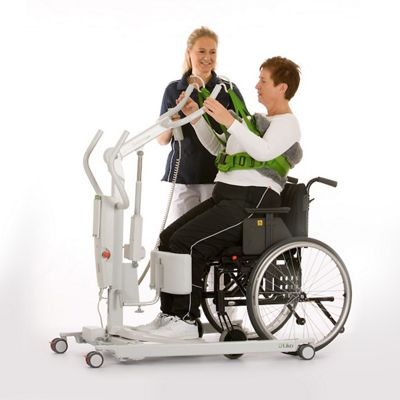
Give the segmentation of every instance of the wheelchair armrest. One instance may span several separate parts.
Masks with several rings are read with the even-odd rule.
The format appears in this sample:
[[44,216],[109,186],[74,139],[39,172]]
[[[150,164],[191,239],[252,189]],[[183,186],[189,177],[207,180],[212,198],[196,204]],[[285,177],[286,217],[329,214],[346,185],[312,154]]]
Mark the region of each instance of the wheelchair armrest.
[[290,207],[279,207],[277,208],[260,208],[256,209],[250,208],[245,208],[246,212],[256,214],[282,214],[289,213],[290,209]]

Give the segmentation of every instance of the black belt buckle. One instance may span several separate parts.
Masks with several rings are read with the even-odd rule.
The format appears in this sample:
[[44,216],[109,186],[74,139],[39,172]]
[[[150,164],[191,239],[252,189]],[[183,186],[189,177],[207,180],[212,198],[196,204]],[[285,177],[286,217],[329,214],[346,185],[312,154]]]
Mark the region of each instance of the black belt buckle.
[[221,153],[218,161],[218,164],[225,164],[225,162],[227,154],[225,153]]

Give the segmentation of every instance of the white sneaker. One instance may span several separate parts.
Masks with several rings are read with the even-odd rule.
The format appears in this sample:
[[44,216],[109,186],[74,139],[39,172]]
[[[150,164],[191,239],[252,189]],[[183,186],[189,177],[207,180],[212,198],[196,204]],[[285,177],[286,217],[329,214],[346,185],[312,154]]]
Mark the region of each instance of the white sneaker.
[[226,307],[225,309],[230,318],[232,324],[237,326],[242,329],[244,333],[250,337],[255,334],[254,328],[253,327],[250,321],[246,310],[242,307]]
[[241,324],[243,319],[244,313],[245,313],[241,307],[225,307],[225,311],[226,311],[230,319],[233,324]]
[[199,332],[198,327],[195,321],[185,321],[175,316],[167,320],[167,322],[163,326],[157,329],[150,332],[153,335],[177,339],[195,339],[199,338]]
[[136,330],[142,332],[149,332],[153,330],[156,330],[167,324],[170,319],[175,317],[173,317],[167,314],[160,312],[155,318],[154,320],[147,324],[140,325],[136,327],[133,328]]

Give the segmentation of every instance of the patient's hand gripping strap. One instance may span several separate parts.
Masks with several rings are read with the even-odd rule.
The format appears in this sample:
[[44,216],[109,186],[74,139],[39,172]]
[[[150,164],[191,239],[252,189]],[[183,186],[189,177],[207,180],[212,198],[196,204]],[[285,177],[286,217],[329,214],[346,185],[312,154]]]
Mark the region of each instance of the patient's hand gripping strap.
[[[219,171],[226,172],[230,170],[247,169],[255,169],[268,168],[273,170],[283,177],[287,176],[287,174],[290,168],[290,165],[284,156],[280,155],[272,160],[262,162],[254,160],[249,154],[243,152],[231,155],[221,151],[216,158],[216,165]],[[233,90],[231,88],[227,90],[235,110],[236,114],[242,118],[250,131],[260,137],[264,136],[264,132],[262,133],[258,130],[255,117],[251,115],[244,104]]]
[[[227,91],[232,103],[236,114],[244,120],[249,130],[258,136],[262,136],[262,133],[259,132],[256,126],[256,122],[254,116],[251,115],[244,104],[232,88],[228,88]],[[217,134],[213,128],[208,116],[205,112],[203,115],[206,121],[211,128],[218,141],[226,148],[226,143],[229,136],[227,129],[224,125],[220,124],[221,129],[225,136],[225,141],[222,140]],[[198,98],[200,106],[202,108],[205,99],[210,96],[210,93],[206,87],[204,87],[198,91]]]

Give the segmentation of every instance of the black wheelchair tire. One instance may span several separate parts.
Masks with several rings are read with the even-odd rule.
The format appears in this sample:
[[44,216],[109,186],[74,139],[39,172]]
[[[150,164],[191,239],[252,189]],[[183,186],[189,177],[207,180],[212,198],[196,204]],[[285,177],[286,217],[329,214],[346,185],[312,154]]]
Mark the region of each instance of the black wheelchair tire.
[[[324,243],[318,240],[306,237],[294,237],[282,241],[273,246],[264,253],[259,259],[253,269],[249,279],[249,284],[247,290],[247,305],[249,317],[252,324],[259,337],[263,339],[291,339],[287,337],[283,338],[279,336],[279,329],[271,330],[267,330],[261,316],[260,306],[258,304],[260,282],[265,273],[268,268],[278,256],[292,249],[305,249],[314,248],[328,255],[334,261],[343,281],[344,294],[343,295],[343,307],[339,318],[337,322],[324,338],[313,343],[316,351],[320,350],[332,342],[343,329],[344,325],[347,320],[351,305],[352,290],[350,278],[346,267],[340,257],[334,250]],[[285,322],[286,324],[292,315],[289,315]]]

